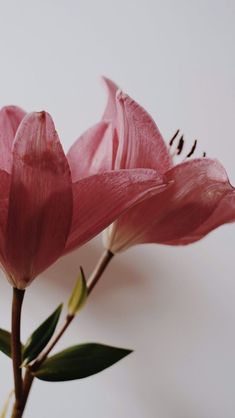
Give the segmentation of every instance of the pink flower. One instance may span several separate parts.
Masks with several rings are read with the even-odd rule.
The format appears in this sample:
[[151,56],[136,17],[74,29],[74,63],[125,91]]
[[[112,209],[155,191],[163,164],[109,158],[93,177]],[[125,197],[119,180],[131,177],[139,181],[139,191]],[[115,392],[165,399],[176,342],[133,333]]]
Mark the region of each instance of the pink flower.
[[[83,179],[72,179],[69,165],[64,153],[50,115],[45,112],[27,114],[17,107],[4,107],[0,113],[0,262],[11,284],[16,287],[23,289],[41,272],[62,255],[83,244],[110,224],[124,211],[137,201],[141,201],[146,195],[150,196],[158,192],[160,187],[165,187],[162,177],[153,170],[121,170],[105,172],[93,175]],[[79,159],[84,162],[88,156],[82,154]]]
[[81,177],[111,169],[126,169],[147,168],[152,169],[165,176],[171,186],[152,197],[146,196],[145,200],[132,207],[108,228],[104,233],[104,240],[106,248],[115,253],[139,243],[158,243],[172,245],[188,244],[200,239],[212,230],[222,224],[235,220],[235,197],[234,188],[230,185],[225,170],[218,161],[206,158],[189,159],[177,165],[173,165],[173,159],[156,125],[147,112],[128,96],[120,91],[112,81],[105,79],[109,94],[108,103],[102,121],[86,133],[75,145],[77,154],[82,150],[87,153],[86,162],[74,159],[70,164],[73,171],[79,170]]

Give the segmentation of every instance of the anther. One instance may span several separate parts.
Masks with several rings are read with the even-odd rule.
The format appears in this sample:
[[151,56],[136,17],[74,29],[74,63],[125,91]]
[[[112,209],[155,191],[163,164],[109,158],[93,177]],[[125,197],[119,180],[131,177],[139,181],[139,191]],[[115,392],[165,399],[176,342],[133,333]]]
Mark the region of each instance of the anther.
[[190,151],[187,155],[186,158],[189,158],[194,152],[196,148],[197,144],[197,140],[195,140],[193,145]]
[[206,152],[203,152],[203,157],[206,157]]
[[183,149],[184,144],[184,140],[183,137],[185,136],[182,135],[179,140],[179,142],[177,148],[177,155],[180,155]]
[[169,143],[170,146],[172,146],[174,141],[178,135],[180,131],[179,128],[175,133],[171,139]]

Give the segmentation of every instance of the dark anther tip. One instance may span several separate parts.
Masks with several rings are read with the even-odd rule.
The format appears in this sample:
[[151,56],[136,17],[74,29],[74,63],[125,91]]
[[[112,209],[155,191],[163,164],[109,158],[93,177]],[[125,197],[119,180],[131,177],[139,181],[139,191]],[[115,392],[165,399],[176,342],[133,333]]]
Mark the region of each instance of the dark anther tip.
[[197,144],[197,140],[195,140],[193,145],[190,151],[187,155],[186,158],[189,158],[194,152],[196,148]]
[[175,133],[171,139],[169,143],[170,146],[172,146],[174,141],[178,135],[180,131],[179,128]]
[[177,155],[180,155],[183,149],[184,143],[184,136],[182,135],[179,140],[179,142],[177,148]]

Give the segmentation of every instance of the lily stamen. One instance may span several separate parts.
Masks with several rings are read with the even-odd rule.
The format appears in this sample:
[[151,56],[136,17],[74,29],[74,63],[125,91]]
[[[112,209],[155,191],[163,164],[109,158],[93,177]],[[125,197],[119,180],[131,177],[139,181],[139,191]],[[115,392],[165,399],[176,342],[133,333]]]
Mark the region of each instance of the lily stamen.
[[173,145],[174,141],[178,135],[180,131],[179,128],[175,133],[171,139],[169,143],[170,147]]
[[186,158],[188,158],[192,156],[196,148],[197,144],[197,140],[195,140],[193,145],[190,151],[186,156]]
[[[178,142],[178,144],[172,153],[171,154],[173,159],[176,156],[180,155],[183,149],[184,145],[184,135],[182,134],[179,139]],[[171,139],[169,143],[169,144],[171,148],[175,140],[180,132],[179,128]]]
[[[174,150],[173,152],[171,149],[171,157],[173,158],[179,156],[182,152],[185,144],[184,135],[182,134],[179,139],[178,142],[178,144]],[[189,152],[183,159],[184,162],[186,159],[191,157],[194,153],[196,149],[198,140],[195,140]],[[173,144],[180,132],[180,130],[178,129],[173,136],[169,142],[169,146],[172,147]],[[203,158],[207,157],[206,156],[206,152],[203,152],[202,155]]]
[[183,149],[184,145],[184,136],[183,134],[180,138],[177,148],[177,155],[180,155]]

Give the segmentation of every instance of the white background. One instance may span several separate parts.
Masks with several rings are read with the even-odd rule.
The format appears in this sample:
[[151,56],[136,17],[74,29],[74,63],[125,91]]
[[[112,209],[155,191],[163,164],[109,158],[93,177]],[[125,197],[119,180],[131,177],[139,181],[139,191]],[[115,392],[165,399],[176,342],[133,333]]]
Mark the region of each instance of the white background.
[[[235,142],[234,112],[235,108],[235,25],[235,2],[231,0],[192,1],[124,0],[91,0],[5,1],[0,1],[0,104],[17,104],[29,111],[45,109],[51,113],[65,149],[89,126],[99,120],[105,101],[105,94],[100,82],[100,75],[110,76],[152,114],[166,139],[179,127],[184,130],[189,148],[196,137],[199,141],[198,156],[205,150],[209,156],[219,158],[228,171],[231,180],[235,185],[235,168],[234,164]],[[84,310],[61,342],[60,347],[84,341],[96,341],[135,349],[134,353],[113,367],[93,377],[68,383],[52,383],[35,382],[25,418],[67,417],[102,418],[235,418],[235,271],[234,262],[235,240],[235,224],[218,229],[200,242],[186,248],[173,248],[156,245],[135,247],[115,259],[92,295]],[[85,247],[59,261],[34,282],[27,292],[23,314],[23,338],[27,336],[62,300],[66,300],[81,263],[88,275],[102,251],[102,241],[98,238]],[[2,276],[0,283],[0,326],[9,328],[10,318],[11,288]],[[12,387],[10,361],[0,353],[0,401],[1,405]]]

